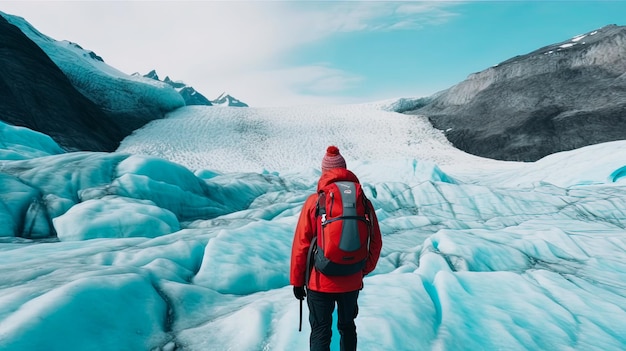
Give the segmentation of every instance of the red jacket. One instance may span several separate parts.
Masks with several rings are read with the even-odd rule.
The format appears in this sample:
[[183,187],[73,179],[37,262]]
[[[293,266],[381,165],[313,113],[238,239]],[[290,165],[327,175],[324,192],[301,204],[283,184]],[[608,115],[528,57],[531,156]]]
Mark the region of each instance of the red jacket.
[[[372,229],[370,241],[369,254],[364,270],[355,274],[347,276],[327,276],[313,268],[307,286],[311,290],[321,292],[336,293],[353,291],[361,289],[363,276],[373,271],[379,258],[382,246],[382,237],[374,209],[369,202],[372,224]],[[317,194],[311,194],[304,203],[295,232],[292,248],[290,276],[290,284],[296,286],[305,286],[306,268],[308,251],[312,240],[316,234],[316,213]],[[351,171],[341,168],[336,168],[324,172],[318,182],[318,191],[325,186],[336,181],[346,181],[359,182],[357,178]]]

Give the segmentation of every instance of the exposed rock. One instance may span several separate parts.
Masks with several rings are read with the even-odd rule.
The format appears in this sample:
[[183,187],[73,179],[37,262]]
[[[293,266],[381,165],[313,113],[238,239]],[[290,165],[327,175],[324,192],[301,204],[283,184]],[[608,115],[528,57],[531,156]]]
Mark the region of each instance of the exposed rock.
[[228,94],[224,93],[222,93],[219,97],[214,100],[211,101],[213,105],[227,106],[236,107],[247,107],[249,106],[245,103],[239,100]]
[[213,105],[210,100],[209,100],[203,95],[198,92],[192,87],[183,87],[179,92],[184,99],[185,99],[186,105],[202,105],[211,106]]
[[140,77],[129,76],[104,63],[103,59],[91,51],[84,50],[77,44],[66,41],[57,41],[39,32],[22,18],[0,12],[3,24],[2,28],[4,52],[1,75],[3,82],[2,101],[7,107],[1,110],[7,117],[0,116],[2,120],[15,125],[26,126],[31,129],[50,135],[58,144],[69,150],[102,151],[115,151],[122,139],[150,121],[161,118],[168,112],[185,105],[183,98],[167,84]]
[[116,124],[109,120],[107,116],[92,102],[75,89],[69,80],[39,46],[38,46],[19,29],[0,16],[0,119],[13,125],[22,126],[47,134],[61,146],[68,150],[114,151],[125,135]]
[[[174,88],[181,95],[185,102],[185,105],[189,106],[192,105],[201,105],[212,106],[211,101],[204,96],[193,88],[180,81],[176,81],[172,80],[169,76],[166,76],[163,82]],[[142,77],[144,77],[160,81],[157,71],[153,70]]]
[[515,57],[500,64],[469,76],[466,80],[438,94],[427,105],[406,113],[427,115],[435,127],[444,131],[447,137],[456,147],[472,154],[501,160],[534,161],[549,154],[603,142],[626,139],[626,27],[611,25],[570,40],[545,47],[525,55]]

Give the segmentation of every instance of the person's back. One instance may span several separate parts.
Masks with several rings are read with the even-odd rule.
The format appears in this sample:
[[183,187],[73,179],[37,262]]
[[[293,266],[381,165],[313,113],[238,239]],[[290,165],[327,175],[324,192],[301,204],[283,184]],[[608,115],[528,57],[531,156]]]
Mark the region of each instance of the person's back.
[[[329,350],[332,333],[332,315],[336,303],[338,320],[337,326],[341,336],[341,351],[356,350],[356,327],[354,321],[358,312],[357,298],[363,286],[363,277],[373,271],[378,260],[382,246],[382,239],[377,219],[371,202],[365,198],[363,205],[366,209],[367,233],[367,257],[356,273],[345,273],[346,270],[340,270],[335,273],[323,273],[315,266],[314,257],[318,235],[322,229],[322,219],[319,212],[319,192],[331,184],[341,182],[360,184],[356,175],[347,169],[345,161],[335,146],[329,146],[322,162],[322,174],[318,182],[317,193],[310,196],[304,203],[294,235],[291,260],[290,282],[294,287],[294,296],[301,301],[306,297],[309,310],[309,320],[311,327],[310,350]],[[346,217],[360,217],[351,215]]]

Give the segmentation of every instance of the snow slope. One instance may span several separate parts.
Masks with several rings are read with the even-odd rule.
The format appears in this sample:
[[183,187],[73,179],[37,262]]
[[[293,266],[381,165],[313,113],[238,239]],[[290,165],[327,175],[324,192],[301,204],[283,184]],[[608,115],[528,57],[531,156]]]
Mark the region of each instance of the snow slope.
[[185,105],[184,99],[178,92],[165,83],[143,77],[126,74],[107,64],[93,52],[84,49],[75,43],[64,40],[60,41],[51,38],[43,34],[33,27],[23,18],[7,14],[0,11],[0,15],[4,17],[8,22],[16,26],[43,50],[71,81],[73,86],[84,95],[106,110],[121,113],[134,111],[138,113],[146,110],[165,111],[170,111]]
[[[478,158],[454,149],[440,131],[433,129],[426,118],[402,114],[378,109],[378,104],[364,105],[282,107],[273,108],[225,108],[219,109],[202,106],[190,106],[176,110],[163,119],[154,121],[134,133],[122,142],[118,151],[158,156],[183,165],[193,170],[210,169],[222,172],[291,172],[303,169],[318,169],[327,145],[337,145],[352,167],[361,162],[373,162],[409,159],[417,159],[442,165],[479,162],[487,164],[503,164],[491,160]],[[176,133],[163,131],[181,131]]]

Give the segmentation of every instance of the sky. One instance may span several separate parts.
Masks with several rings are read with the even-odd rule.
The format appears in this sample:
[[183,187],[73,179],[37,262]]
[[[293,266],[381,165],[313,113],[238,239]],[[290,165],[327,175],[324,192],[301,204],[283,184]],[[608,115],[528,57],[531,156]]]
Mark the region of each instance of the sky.
[[[0,261],[0,348],[4,351],[62,351],[103,350],[200,351],[212,350],[265,351],[305,350],[308,346],[308,309],[304,307],[302,332],[298,332],[299,306],[289,285],[289,259],[294,230],[303,201],[315,191],[326,140],[318,140],[333,122],[358,119],[371,128],[358,128],[337,140],[350,169],[355,171],[375,208],[383,236],[383,249],[376,269],[364,279],[356,322],[360,348],[364,350],[434,351],[537,350],[622,351],[626,345],[626,141],[611,142],[551,155],[532,164],[481,159],[461,152],[442,140],[441,133],[418,117],[395,113],[383,104],[360,104],[348,106],[300,106],[273,108],[181,107],[161,122],[136,131],[119,152],[64,152],[49,136],[0,122]],[[136,95],[155,95],[154,88],[137,80]],[[336,327],[330,350],[339,351]],[[419,140],[422,144],[407,148],[407,140]],[[305,123],[291,123],[296,116]]]
[[350,1],[344,2],[314,1],[25,1],[2,1],[0,11],[23,17],[41,32],[57,40],[70,40],[99,55],[110,65],[128,74],[137,72],[143,74],[155,69],[162,80],[166,76],[192,86],[211,100],[225,91],[252,106],[285,106],[319,104],[339,104],[376,101],[401,97],[424,97],[448,88],[464,80],[469,74],[481,71],[508,59],[610,24],[625,25],[626,1],[438,1],[420,2]]

